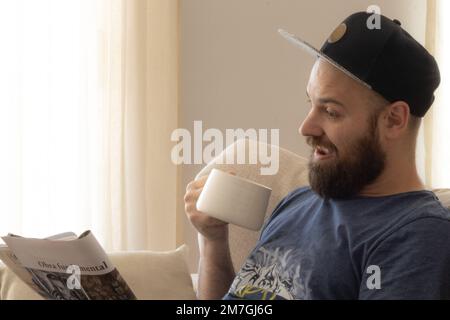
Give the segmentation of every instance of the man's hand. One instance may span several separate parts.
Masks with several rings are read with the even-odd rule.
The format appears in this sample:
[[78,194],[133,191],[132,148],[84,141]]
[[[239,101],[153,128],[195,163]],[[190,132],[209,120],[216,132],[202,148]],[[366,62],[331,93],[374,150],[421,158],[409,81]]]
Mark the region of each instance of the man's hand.
[[[228,236],[228,223],[209,216],[197,210],[196,205],[207,179],[209,175],[201,177],[197,180],[191,181],[187,186],[184,198],[185,206],[185,210],[188,218],[191,223],[206,240],[213,241],[226,241]],[[235,173],[229,172],[231,174],[235,175]]]
[[[199,239],[200,258],[199,265],[199,277],[197,297],[200,299],[221,299],[228,290],[235,276],[228,241],[228,223],[219,220],[209,216],[197,210],[196,205],[199,197],[207,180],[208,176],[205,176],[189,183],[184,198],[187,217],[200,234]],[[233,175],[236,173],[228,172]]]

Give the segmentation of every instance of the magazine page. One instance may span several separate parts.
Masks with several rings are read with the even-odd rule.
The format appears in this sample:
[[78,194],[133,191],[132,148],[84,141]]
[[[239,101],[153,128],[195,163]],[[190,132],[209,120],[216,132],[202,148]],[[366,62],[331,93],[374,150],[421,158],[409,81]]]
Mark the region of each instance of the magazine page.
[[75,233],[71,232],[67,232],[59,234],[46,238],[48,240],[57,240],[64,241],[73,240],[77,239],[77,235]]
[[0,245],[0,260],[20,279],[37,292],[41,290],[33,281],[32,275],[24,268],[18,259],[14,254],[8,247],[4,245]]
[[[0,244],[0,260],[15,274],[24,282],[33,289],[39,293],[40,289],[33,281],[32,275],[24,268],[19,260],[15,255],[6,245]],[[67,232],[52,236],[46,239],[65,240],[72,240],[77,238],[76,234],[72,232]],[[8,237],[20,237],[20,236],[12,234],[8,234]]]
[[48,299],[73,300],[84,300],[88,299],[99,300],[106,299],[110,300],[119,299],[137,299],[129,287],[112,264],[105,252],[91,232],[87,231],[78,238],[71,240],[64,237],[49,239],[36,239],[8,236],[2,238],[20,263],[30,273],[34,288],[38,287],[38,293]]

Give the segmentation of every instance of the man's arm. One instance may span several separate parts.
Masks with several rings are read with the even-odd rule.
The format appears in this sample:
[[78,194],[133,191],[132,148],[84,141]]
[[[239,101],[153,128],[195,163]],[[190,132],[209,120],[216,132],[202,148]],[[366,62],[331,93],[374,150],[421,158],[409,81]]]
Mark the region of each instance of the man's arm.
[[196,203],[207,179],[207,175],[188,184],[184,198],[186,215],[199,234],[200,261],[199,262],[199,280],[197,294],[198,299],[221,299],[227,292],[235,276],[229,247],[228,234],[228,224],[215,218],[210,217],[196,209]]
[[223,240],[214,241],[208,240],[199,233],[200,258],[199,267],[199,280],[197,297],[202,300],[221,299],[228,291],[235,276],[228,241],[228,236]]

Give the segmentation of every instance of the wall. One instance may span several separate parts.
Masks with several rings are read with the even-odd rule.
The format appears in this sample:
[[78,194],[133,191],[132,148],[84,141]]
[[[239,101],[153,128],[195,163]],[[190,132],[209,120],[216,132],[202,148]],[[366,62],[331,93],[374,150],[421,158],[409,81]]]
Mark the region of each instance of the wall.
[[[281,27],[302,37],[318,48],[340,22],[351,13],[366,10],[369,5],[376,4],[380,6],[383,14],[401,21],[404,28],[424,44],[425,32],[426,0],[369,1],[353,0],[343,1],[247,0],[180,0],[181,71],[180,80],[180,126],[192,131],[194,120],[203,120],[203,128],[217,128],[221,130],[228,128],[280,128],[280,146],[307,157],[310,151],[297,131],[308,110],[305,93],[305,89],[314,59],[304,52],[294,47],[279,36],[276,30]],[[196,233],[185,216],[181,197],[178,214],[183,223],[183,239],[191,247],[190,268],[195,272],[198,258]],[[184,194],[185,187],[200,169],[202,165],[182,165],[180,194]]]

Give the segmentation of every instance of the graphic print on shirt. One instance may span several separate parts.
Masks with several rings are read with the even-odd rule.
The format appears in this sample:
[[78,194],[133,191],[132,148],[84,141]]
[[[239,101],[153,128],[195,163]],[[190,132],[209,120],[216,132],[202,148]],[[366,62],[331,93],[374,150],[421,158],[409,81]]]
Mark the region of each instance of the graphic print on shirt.
[[257,251],[253,252],[237,275],[230,289],[230,294],[238,298],[266,300],[287,299],[287,300],[302,299],[306,299],[309,295],[309,291],[305,284],[305,279],[300,275],[306,276],[311,272],[305,272],[300,264],[305,261],[305,257],[292,249],[283,249],[279,247],[273,248],[260,247]]

